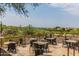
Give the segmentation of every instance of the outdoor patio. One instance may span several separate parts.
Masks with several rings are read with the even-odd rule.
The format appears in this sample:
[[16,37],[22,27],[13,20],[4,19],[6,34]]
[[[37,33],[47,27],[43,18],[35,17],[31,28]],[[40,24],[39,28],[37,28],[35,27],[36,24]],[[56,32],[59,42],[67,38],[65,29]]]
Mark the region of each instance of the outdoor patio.
[[[57,45],[49,45],[49,52],[45,53],[44,54],[44,55],[55,56],[67,56],[67,48],[60,43]],[[26,45],[26,47],[18,46],[17,49],[17,53],[13,54],[14,53],[10,53],[11,55],[16,56],[34,56],[34,52],[32,47],[29,46],[31,45]],[[73,49],[70,48],[69,55],[69,56],[73,56]],[[75,56],[79,56],[78,50],[75,51]],[[42,56],[42,55],[41,54],[41,56]]]

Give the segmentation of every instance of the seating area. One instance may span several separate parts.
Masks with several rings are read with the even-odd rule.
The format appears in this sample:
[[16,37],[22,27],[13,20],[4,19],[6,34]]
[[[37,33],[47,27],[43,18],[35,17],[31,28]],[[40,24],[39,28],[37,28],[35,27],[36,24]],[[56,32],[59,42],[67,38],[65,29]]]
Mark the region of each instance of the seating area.
[[24,56],[28,56],[26,55],[31,56],[46,56],[44,55],[49,56],[69,56],[73,55],[74,56],[79,55],[79,42],[77,38],[77,40],[69,39],[66,38],[60,42],[58,42],[59,39],[55,37],[56,38],[52,37],[54,38],[49,38],[43,39],[45,38],[40,39],[40,40],[36,38],[30,38],[29,41],[26,40],[26,43],[28,42],[29,43],[24,45],[26,46],[24,46],[23,41],[18,43],[17,43],[14,41],[13,40],[9,40],[9,42],[5,42],[4,45],[6,44],[7,45],[6,49],[3,45],[3,49],[9,53],[11,53],[11,55],[16,56],[17,55],[18,56],[22,56],[20,55]]

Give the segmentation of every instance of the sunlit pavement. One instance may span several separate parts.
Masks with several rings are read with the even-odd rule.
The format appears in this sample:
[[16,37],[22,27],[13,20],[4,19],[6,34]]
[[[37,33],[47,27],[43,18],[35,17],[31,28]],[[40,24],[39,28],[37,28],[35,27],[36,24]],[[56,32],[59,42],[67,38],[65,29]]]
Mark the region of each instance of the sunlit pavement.
[[[56,44],[58,45],[49,45],[49,52],[43,54],[47,54],[53,56],[67,56],[67,48],[61,44]],[[26,45],[25,47],[19,46],[17,48],[17,53],[11,55],[16,56],[34,56],[34,52],[32,47],[29,46],[31,45]],[[72,56],[73,56],[73,49],[70,48],[69,52],[70,50],[69,55]],[[79,56],[79,54],[77,50],[75,50],[75,56]]]

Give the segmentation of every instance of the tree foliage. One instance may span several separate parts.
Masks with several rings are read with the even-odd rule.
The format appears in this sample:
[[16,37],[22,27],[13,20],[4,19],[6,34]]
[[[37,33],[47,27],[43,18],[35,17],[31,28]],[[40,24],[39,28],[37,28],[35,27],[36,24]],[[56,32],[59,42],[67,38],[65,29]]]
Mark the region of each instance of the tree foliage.
[[21,15],[27,16],[28,18],[28,12],[29,12],[27,8],[25,8],[29,5],[33,6],[31,7],[36,7],[40,5],[37,3],[0,3],[0,15],[6,14],[5,13],[9,8],[11,10],[12,9],[16,12]]

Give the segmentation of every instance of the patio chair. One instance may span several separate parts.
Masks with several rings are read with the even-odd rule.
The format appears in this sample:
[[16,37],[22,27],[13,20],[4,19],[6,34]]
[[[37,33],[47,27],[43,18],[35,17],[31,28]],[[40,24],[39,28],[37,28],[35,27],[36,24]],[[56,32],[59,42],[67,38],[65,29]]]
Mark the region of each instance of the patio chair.
[[55,37],[52,41],[52,45],[53,44],[57,45],[57,41]]
[[41,45],[35,44],[34,45],[35,56],[42,55],[43,55],[44,49],[45,48]]
[[49,50],[48,45],[47,43],[45,46],[44,44],[44,52],[46,52],[46,54]]
[[11,43],[9,44],[8,45],[8,51],[14,53],[16,53],[16,44],[15,43]]
[[0,48],[0,56],[11,56],[11,53],[10,55],[7,51],[2,48]]
[[66,40],[70,40],[69,39],[65,37],[63,44],[66,45],[67,44]]
[[36,42],[38,40],[31,40],[30,42],[30,46],[33,47],[33,42]]
[[23,43],[23,39],[21,37],[19,40],[19,44],[22,45]]

